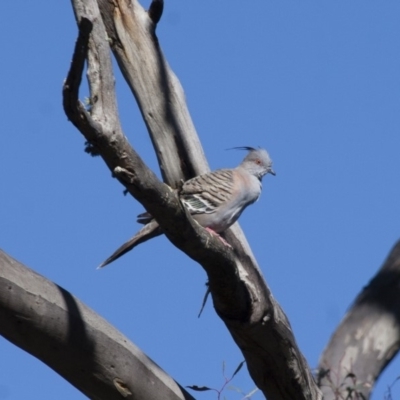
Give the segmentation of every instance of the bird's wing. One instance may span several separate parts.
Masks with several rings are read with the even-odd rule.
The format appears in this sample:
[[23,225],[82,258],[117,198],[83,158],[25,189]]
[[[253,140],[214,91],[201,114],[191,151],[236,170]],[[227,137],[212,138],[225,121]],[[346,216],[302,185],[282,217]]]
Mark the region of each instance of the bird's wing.
[[191,214],[196,214],[213,213],[220,207],[231,201],[234,191],[234,170],[222,169],[192,178],[184,183],[179,194],[182,202]]

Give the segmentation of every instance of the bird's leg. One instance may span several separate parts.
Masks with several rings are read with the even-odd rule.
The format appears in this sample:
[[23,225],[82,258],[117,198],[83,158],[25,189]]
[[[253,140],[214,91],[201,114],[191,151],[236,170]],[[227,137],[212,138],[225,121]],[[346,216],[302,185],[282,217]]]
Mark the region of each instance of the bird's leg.
[[214,236],[217,236],[224,245],[230,248],[232,248],[232,246],[221,236],[216,232],[210,228],[206,227],[208,228],[205,228],[206,230]]

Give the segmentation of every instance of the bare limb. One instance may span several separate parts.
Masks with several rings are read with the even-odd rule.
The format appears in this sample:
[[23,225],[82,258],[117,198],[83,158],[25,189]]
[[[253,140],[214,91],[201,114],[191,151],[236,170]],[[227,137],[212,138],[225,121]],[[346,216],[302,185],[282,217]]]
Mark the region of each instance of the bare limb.
[[[14,344],[41,360],[62,376],[90,399],[113,400],[119,398],[146,400],[153,398],[176,400],[194,399],[157,365],[116,329],[67,291],[11,258],[0,250],[0,334]],[[153,385],[147,385],[150,380]]]
[[[100,68],[103,55],[91,56],[92,52],[102,47],[97,43],[104,40],[105,35],[96,34],[97,19],[89,18],[94,26],[88,48],[88,76],[92,92],[91,97],[97,100],[96,106],[104,111],[95,118],[93,109],[90,116],[102,126],[86,132],[85,125],[79,128],[89,142],[93,143],[111,170],[126,171],[127,179],[122,179],[119,172],[118,177],[128,190],[154,216],[169,239],[189,256],[200,263],[207,273],[216,311],[225,323],[245,356],[250,373],[256,383],[269,399],[319,399],[320,395],[307,364],[297,346],[287,318],[272,296],[244,239],[239,240],[230,232],[228,236],[234,250],[229,250],[200,227],[189,217],[170,188],[158,181],[126,141],[112,108],[101,107],[101,97],[96,95],[96,90],[101,91],[103,80],[108,81],[111,77],[92,73]],[[121,69],[136,98],[154,144],[164,179],[171,187],[176,187],[180,181],[207,170],[207,165],[197,136],[187,110],[181,86],[162,55],[154,30],[154,22],[136,1],[117,1],[98,0],[109,42]],[[78,22],[89,13],[81,14],[82,2],[77,0],[74,4]],[[71,85],[67,80],[66,88]],[[63,93],[68,97],[68,90]]]
[[[111,47],[121,70],[136,99],[156,152],[164,182],[175,188],[179,185],[181,179],[186,180],[209,170],[201,145],[186,105],[185,96],[179,81],[169,66],[163,55],[154,30],[154,24],[149,15],[140,5],[137,1],[119,1],[98,0],[99,5]],[[158,1],[151,4],[150,11],[158,2]]]
[[400,339],[400,240],[394,247],[380,270],[359,295],[332,337],[320,360],[319,373],[319,381],[324,394],[324,399],[329,400],[345,398],[348,392],[348,387],[353,388],[362,394],[365,399],[369,397],[377,379],[388,364],[399,351]]
[[[202,266],[208,274],[210,290],[216,311],[226,325],[245,357],[251,376],[268,399],[322,399],[306,362],[298,348],[288,320],[266,284],[248,245],[238,225],[225,234],[234,249],[228,249],[194,222],[180,203],[174,191],[180,181],[207,171],[208,167],[186,105],[182,87],[163,56],[154,30],[163,12],[163,0],[153,0],[147,14],[136,0],[72,0],[79,27],[79,34],[69,74],[63,89],[64,110],[71,121],[86,138],[90,152],[101,155],[110,169],[127,189],[155,218],[170,241]],[[191,398],[183,390],[117,331],[66,291],[18,263],[0,251],[0,334],[46,363],[90,398],[103,399],[120,397],[145,398]],[[377,377],[398,351],[400,328],[400,298],[399,294],[400,241],[380,271],[359,296],[332,339],[321,360],[320,382],[324,387],[325,399],[346,397],[349,386],[367,398]],[[118,116],[110,52],[110,46],[137,101],[155,148],[165,183],[160,182],[129,144],[122,130]],[[79,101],[79,91],[86,59],[91,98],[89,108]],[[141,386],[149,379],[157,383],[151,387]]]

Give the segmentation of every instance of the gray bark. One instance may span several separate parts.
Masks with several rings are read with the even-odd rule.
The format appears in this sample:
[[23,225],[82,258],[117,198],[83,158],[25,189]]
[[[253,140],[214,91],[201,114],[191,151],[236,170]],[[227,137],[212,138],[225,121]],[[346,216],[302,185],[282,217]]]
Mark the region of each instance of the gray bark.
[[[87,139],[87,152],[100,155],[117,178],[126,188],[156,219],[171,242],[202,266],[207,273],[214,307],[244,355],[251,376],[268,399],[321,399],[322,395],[315,383],[308,366],[298,348],[288,320],[266,284],[245,237],[237,224],[224,235],[234,249],[228,249],[191,219],[171,188],[179,187],[179,181],[207,171],[208,165],[186,106],[183,89],[164,58],[155,33],[156,25],[162,14],[163,1],[154,0],[147,13],[135,0],[72,0],[79,29],[79,35],[71,67],[63,91],[64,109],[70,120]],[[0,252],[0,334],[18,346],[42,360],[90,398],[99,399],[117,398],[158,399],[191,398],[188,394],[121,334],[66,291]],[[399,289],[400,247],[399,242],[380,271],[358,297],[331,340],[321,359],[319,371],[319,381],[326,399],[367,398],[377,378],[399,349],[400,293]],[[157,155],[164,183],[160,182],[127,141],[119,121],[110,53],[110,46],[139,106]],[[86,109],[79,99],[79,88],[86,61],[91,97],[90,109]],[[150,386],[142,385],[149,380],[156,383]]]
[[[185,179],[207,170],[203,152],[187,110],[182,89],[178,81],[171,71],[161,52],[155,32],[154,12],[146,13],[136,1],[98,1],[102,18],[98,17],[98,11],[96,2],[75,0],[73,3],[81,34],[69,76],[64,87],[64,107],[69,118],[85,136],[94,151],[98,152],[123,185],[157,220],[166,235],[172,243],[201,265],[208,274],[210,288],[215,309],[226,325],[245,357],[249,371],[256,384],[269,399],[321,399],[320,394],[309,368],[297,345],[287,318],[273,297],[264,280],[244,237],[236,226],[237,237],[232,230],[225,235],[233,247],[232,251],[191,220],[170,187],[176,187],[180,179]],[[113,76],[110,70],[109,54],[104,45],[106,36],[122,71],[137,101],[155,147],[163,177],[168,186],[158,181],[127,142],[116,116],[115,94],[107,91],[107,105],[103,93],[112,88]],[[88,76],[91,90],[92,108],[88,113],[78,99],[78,91],[84,56],[87,50]],[[90,30],[90,38],[86,49],[84,40]],[[152,7],[159,8],[161,1],[153,2]]]
[[41,360],[62,376],[90,399],[114,399],[123,398],[140,400],[157,399],[180,400],[194,399],[127,338],[66,290],[19,263],[0,250],[0,334],[14,344]]
[[369,283],[361,292],[333,335],[327,347],[322,354],[319,367],[319,383],[324,394],[324,400],[347,399],[348,393],[352,395],[351,399],[369,399],[376,381],[384,369],[398,352],[400,344],[400,240],[394,247],[382,267]]

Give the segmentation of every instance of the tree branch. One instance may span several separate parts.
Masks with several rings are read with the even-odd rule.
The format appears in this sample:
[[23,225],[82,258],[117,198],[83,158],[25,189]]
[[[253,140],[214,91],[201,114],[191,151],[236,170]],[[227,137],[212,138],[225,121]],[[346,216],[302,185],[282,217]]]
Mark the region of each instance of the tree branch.
[[[252,253],[238,225],[225,234],[234,249],[227,249],[194,222],[180,203],[175,191],[180,181],[207,171],[208,165],[187,108],[182,87],[163,56],[155,31],[163,10],[163,0],[153,0],[147,14],[136,0],[72,0],[79,27],[79,34],[70,70],[63,91],[64,110],[73,124],[82,132],[88,143],[88,151],[101,156],[127,190],[152,213],[171,242],[200,264],[208,274],[210,289],[216,311],[226,325],[245,357],[251,376],[268,399],[321,399],[321,394],[316,386],[308,366],[298,348],[287,318],[265,283]],[[103,399],[120,397],[173,399],[191,398],[128,340],[68,292],[23,266],[0,251],[0,334],[46,363],[90,398]],[[400,337],[400,241],[394,248],[382,268],[358,297],[331,340],[321,359],[319,381],[323,387],[326,400],[347,397],[350,389],[367,398],[377,378],[399,349]],[[110,46],[137,101],[156,151],[165,184],[159,181],[127,141],[119,121],[110,53]],[[79,100],[79,89],[86,60],[91,98],[88,108]],[[156,383],[151,387],[141,385],[149,379]]]
[[[102,32],[103,28],[96,32],[96,26],[104,23],[109,42],[119,65],[136,98],[156,150],[164,180],[173,187],[177,187],[180,180],[189,178],[207,170],[207,165],[198,138],[186,107],[182,88],[162,55],[154,30],[154,22],[136,1],[118,1],[98,0],[103,21],[97,20],[97,11],[91,11],[93,28],[88,47],[88,77],[91,89],[91,98],[96,100],[90,115],[101,127],[85,131],[89,123],[76,124],[88,141],[98,148],[99,152],[112,171],[119,170],[118,178],[127,189],[156,219],[171,242],[200,264],[206,270],[215,308],[245,356],[250,373],[257,385],[269,399],[321,399],[320,395],[307,364],[296,344],[289,322],[267,287],[252,254],[243,237],[239,240],[231,233],[227,233],[234,250],[229,250],[194,222],[180,203],[175,192],[158,180],[129,145],[115,116],[114,106],[109,109],[101,104],[102,99],[95,90],[102,91],[102,85],[113,79],[111,75],[92,74],[91,71],[97,71],[108,54],[91,54],[100,47],[106,35]],[[83,8],[81,0],[73,1],[78,22],[89,15],[88,11],[80,13]],[[67,80],[63,96],[68,96],[73,83]],[[106,101],[115,103],[115,95],[109,95]],[[95,118],[95,105],[103,110]]]
[[[158,398],[174,400],[194,399],[157,365],[116,329],[67,291],[11,258],[0,250],[0,334],[14,344],[41,360],[67,380],[90,399],[113,400],[119,398],[145,400]],[[147,385],[150,380],[153,385]]]
[[377,379],[388,364],[399,351],[400,339],[400,240],[394,247],[383,265],[375,276],[361,292],[333,335],[320,360],[319,373],[319,379],[325,400],[344,399],[348,392],[348,387],[353,388],[362,394],[365,399],[369,397]]

